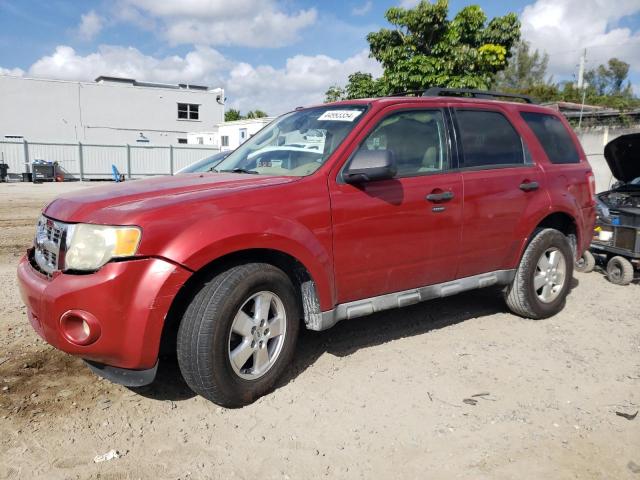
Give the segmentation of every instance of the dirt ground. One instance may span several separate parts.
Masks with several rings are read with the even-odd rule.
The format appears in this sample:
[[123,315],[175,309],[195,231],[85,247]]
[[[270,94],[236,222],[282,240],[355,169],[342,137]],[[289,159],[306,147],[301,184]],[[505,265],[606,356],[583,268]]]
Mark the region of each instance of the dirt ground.
[[[14,267],[30,242],[40,207],[64,190],[86,188],[81,184],[48,185],[0,184],[0,479],[136,479],[243,478],[286,479],[335,478],[525,479],[640,479],[640,415],[631,421],[615,412],[632,414],[640,409],[640,287],[637,282],[624,288],[610,284],[601,273],[577,274],[564,312],[545,321],[526,321],[507,312],[498,290],[488,289],[342,323],[327,332],[302,332],[294,365],[277,390],[244,409],[226,410],[193,395],[180,377],[175,361],[163,360],[157,384],[133,391],[92,376],[82,361],[53,349],[40,340],[30,327],[17,290]],[[117,450],[121,457],[95,464],[94,456]]]

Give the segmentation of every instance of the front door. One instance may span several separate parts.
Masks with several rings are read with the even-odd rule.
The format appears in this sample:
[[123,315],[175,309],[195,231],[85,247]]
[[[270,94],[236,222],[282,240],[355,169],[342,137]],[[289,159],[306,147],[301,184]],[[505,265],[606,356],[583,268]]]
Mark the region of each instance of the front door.
[[391,107],[381,112],[373,122],[374,126],[354,149],[387,150],[392,151],[398,170],[396,177],[388,180],[373,181],[356,186],[343,183],[340,173],[335,181],[330,180],[334,243],[334,266],[338,304],[455,279],[458,262],[458,250],[460,242],[462,206],[462,182],[460,172],[451,171],[451,147],[444,110],[435,109]]

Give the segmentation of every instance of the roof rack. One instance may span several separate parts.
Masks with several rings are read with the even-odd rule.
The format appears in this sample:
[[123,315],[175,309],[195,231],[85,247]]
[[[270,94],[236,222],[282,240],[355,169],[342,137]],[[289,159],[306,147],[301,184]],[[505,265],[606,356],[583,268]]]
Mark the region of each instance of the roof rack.
[[391,97],[408,96],[410,95],[423,96],[425,92],[423,91],[425,90],[405,90],[407,91],[403,91],[395,92],[384,96]]
[[449,88],[432,87],[423,92],[422,96],[469,96],[473,98],[482,98],[486,99],[501,98],[510,98],[523,100],[525,102],[531,104],[535,103],[531,97],[524,95],[484,90]]

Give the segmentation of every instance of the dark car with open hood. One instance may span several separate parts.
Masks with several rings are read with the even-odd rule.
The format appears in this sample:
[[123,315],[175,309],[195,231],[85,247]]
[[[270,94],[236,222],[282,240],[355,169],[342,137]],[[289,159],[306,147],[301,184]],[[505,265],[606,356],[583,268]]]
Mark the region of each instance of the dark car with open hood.
[[596,194],[597,222],[591,247],[578,262],[576,268],[581,271],[592,271],[598,259],[606,266],[607,276],[612,283],[626,285],[633,281],[635,271],[640,265],[640,133],[619,136],[607,144],[604,151],[605,158],[616,181],[611,190]]

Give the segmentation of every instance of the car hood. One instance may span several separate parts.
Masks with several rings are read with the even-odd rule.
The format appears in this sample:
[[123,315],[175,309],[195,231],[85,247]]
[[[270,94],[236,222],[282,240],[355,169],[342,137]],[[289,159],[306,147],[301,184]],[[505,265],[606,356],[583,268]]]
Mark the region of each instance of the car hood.
[[253,189],[296,181],[300,177],[288,177],[225,173],[195,173],[175,176],[165,176],[119,183],[111,183],[107,185],[79,190],[72,193],[65,194],[57,198],[45,208],[44,213],[51,218],[68,222],[83,222],[109,224],[118,224],[126,213],[142,212],[174,205],[198,198],[212,199]]
[[627,183],[640,176],[640,133],[634,134],[623,135],[613,140],[606,145],[604,151],[605,158],[614,177],[618,180]]

